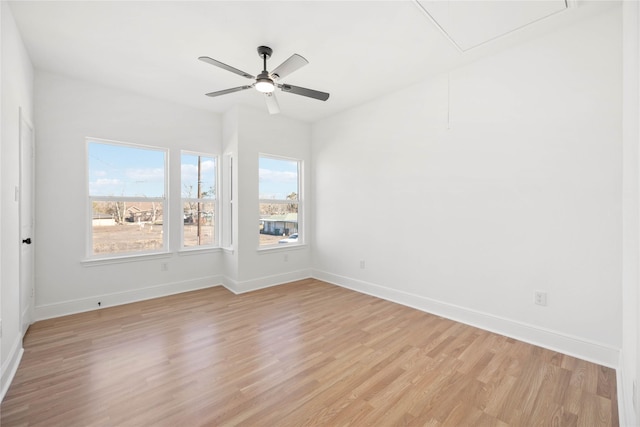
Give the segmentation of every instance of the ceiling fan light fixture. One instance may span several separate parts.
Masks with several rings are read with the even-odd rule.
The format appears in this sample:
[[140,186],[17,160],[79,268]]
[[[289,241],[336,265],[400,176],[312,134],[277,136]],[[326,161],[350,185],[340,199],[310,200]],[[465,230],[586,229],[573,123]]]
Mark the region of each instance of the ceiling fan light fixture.
[[301,87],[281,83],[280,79],[290,74],[308,63],[306,59],[297,54],[294,54],[277,67],[270,73],[267,69],[267,59],[271,57],[272,49],[265,46],[259,46],[257,50],[263,62],[263,68],[261,73],[255,76],[211,58],[204,56],[197,58],[202,61],[249,79],[254,80],[253,84],[207,93],[205,95],[211,97],[215,97],[227,94],[254,88],[259,92],[264,94],[270,114],[275,114],[280,111],[274,95],[275,89],[277,87],[284,92],[324,101],[329,98],[329,93],[322,92]]
[[274,83],[265,73],[261,73],[256,79],[255,88],[260,92],[265,93],[269,93],[273,92],[275,88]]

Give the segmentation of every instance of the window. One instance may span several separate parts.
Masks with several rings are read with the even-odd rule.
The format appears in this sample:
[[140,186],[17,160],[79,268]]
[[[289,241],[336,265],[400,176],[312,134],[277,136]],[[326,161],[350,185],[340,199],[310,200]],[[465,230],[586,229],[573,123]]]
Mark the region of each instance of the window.
[[88,248],[89,257],[105,257],[167,251],[165,214],[167,210],[166,193],[166,177],[167,151],[162,149],[91,139],[87,140],[88,162],[88,183],[90,222],[90,228]]
[[301,243],[301,234],[302,228],[300,222],[302,210],[300,188],[300,179],[302,162],[298,160],[280,158],[262,155],[259,159],[259,241],[260,246],[277,245],[290,245]]
[[216,158],[210,155],[204,155],[183,152],[181,158],[181,171],[183,222],[183,247],[192,247],[215,246],[217,242],[216,229],[216,177],[217,171]]

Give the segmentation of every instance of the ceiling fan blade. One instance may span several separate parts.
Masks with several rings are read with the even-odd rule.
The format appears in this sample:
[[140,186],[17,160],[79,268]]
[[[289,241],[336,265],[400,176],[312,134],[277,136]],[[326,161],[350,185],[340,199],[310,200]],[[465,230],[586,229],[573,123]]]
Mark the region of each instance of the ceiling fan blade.
[[272,71],[271,74],[272,78],[276,79],[280,79],[288,75],[297,70],[309,62],[303,57],[297,54],[294,54],[286,60]]
[[278,114],[280,111],[279,105],[274,92],[269,92],[271,93],[265,93],[265,98],[268,110],[270,114]]
[[202,56],[202,57],[197,58],[202,61],[218,67],[239,75],[249,79],[255,79],[255,76],[240,70],[216,60],[206,56]]
[[329,98],[330,94],[328,93],[318,91],[301,87],[291,85],[287,84],[278,84],[278,86],[282,91],[304,96],[320,100],[325,101]]
[[249,89],[253,87],[252,85],[244,85],[246,86],[242,86],[228,89],[214,92],[207,93],[206,96],[213,97],[214,97],[227,94],[244,90]]

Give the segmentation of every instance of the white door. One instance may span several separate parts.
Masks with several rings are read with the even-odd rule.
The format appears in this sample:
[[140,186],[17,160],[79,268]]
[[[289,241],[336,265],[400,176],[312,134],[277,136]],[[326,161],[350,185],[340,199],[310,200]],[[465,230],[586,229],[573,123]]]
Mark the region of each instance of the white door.
[[24,333],[32,322],[34,302],[34,249],[33,245],[34,211],[34,137],[33,127],[20,111],[20,187],[19,198],[21,251],[20,252],[20,311],[22,332]]

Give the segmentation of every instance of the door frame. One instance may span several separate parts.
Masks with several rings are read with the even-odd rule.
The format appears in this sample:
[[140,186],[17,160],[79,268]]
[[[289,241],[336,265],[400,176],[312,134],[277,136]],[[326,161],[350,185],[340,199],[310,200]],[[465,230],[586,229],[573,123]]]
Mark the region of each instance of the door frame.
[[[33,124],[25,114],[21,107],[19,110],[19,186],[16,192],[19,203],[19,236],[20,240],[19,261],[19,296],[20,304],[19,308],[21,333],[24,334],[33,321],[34,311],[35,289],[35,248],[31,246],[29,252],[31,259],[29,262],[30,269],[29,278],[25,277],[24,271],[25,255],[22,240],[26,237],[33,239],[35,225],[35,133]],[[25,207],[23,201],[26,194],[31,200],[29,204],[32,212],[28,213],[30,222],[30,232],[31,236],[22,236],[24,217],[24,211]],[[24,159],[24,126],[29,128],[31,136],[29,141],[27,142],[30,146],[31,159]],[[31,189],[26,189],[24,179],[25,173],[30,174]]]

